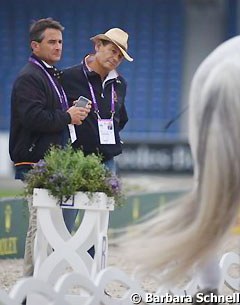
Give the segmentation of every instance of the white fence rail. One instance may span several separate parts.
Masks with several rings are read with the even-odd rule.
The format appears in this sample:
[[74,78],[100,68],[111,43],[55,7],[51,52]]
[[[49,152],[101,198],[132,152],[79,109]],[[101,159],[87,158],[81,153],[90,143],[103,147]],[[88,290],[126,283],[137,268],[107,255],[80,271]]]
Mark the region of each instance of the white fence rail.
[[[44,281],[33,278],[23,279],[16,283],[8,295],[5,291],[0,291],[0,305],[20,305],[24,299],[28,296],[28,305],[73,305],[77,304],[86,305],[125,305],[140,304],[140,299],[146,300],[146,293],[141,287],[140,283],[122,271],[114,267],[109,267],[100,271],[93,280],[86,276],[75,272],[65,274],[58,280],[56,284],[52,286]],[[226,285],[234,292],[240,293],[240,277],[232,276],[228,273],[234,264],[239,266],[240,258],[236,253],[230,252],[223,255],[220,264],[223,273],[222,286]],[[170,290],[162,287],[158,288],[155,294],[160,296],[168,293],[175,296],[192,295],[198,290],[198,283],[194,280],[182,288],[176,287]],[[107,286],[114,282],[119,282],[123,286],[127,288],[121,297],[110,297],[104,293]],[[76,287],[78,292],[70,295],[68,292]],[[37,296],[38,303],[29,300],[36,300]],[[137,298],[139,298],[139,303],[136,303]],[[152,302],[150,304],[160,304]],[[133,300],[133,294],[136,298]]]
[[[57,206],[55,198],[49,196],[47,190],[34,189],[33,205],[37,207],[38,226],[35,247],[35,258],[34,277],[18,281],[9,293],[0,290],[0,305],[20,305],[27,297],[27,305],[126,305],[139,304],[146,299],[147,292],[143,290],[141,283],[135,278],[114,267],[106,268],[106,263],[108,248],[107,231],[108,227],[109,211],[114,210],[114,202],[103,194],[97,193],[89,199],[84,193],[80,193],[73,199],[66,203],[61,207]],[[233,265],[240,265],[240,256],[230,251],[222,257],[220,264],[223,276],[221,286],[226,285],[234,292],[240,290],[240,275],[232,277],[229,272]],[[80,226],[73,237],[67,230],[63,220],[61,208],[71,208],[84,209],[85,213]],[[177,287],[169,289],[162,287],[156,288],[155,296],[163,296],[167,294],[177,296],[191,296],[197,292],[199,286],[195,279],[183,287]],[[116,281],[121,287],[121,294],[112,293],[111,297],[104,292],[112,285],[117,285]],[[88,249],[94,245],[95,249],[94,259],[87,253]],[[66,273],[66,267],[71,267],[71,273]],[[49,247],[54,250],[49,252]]]

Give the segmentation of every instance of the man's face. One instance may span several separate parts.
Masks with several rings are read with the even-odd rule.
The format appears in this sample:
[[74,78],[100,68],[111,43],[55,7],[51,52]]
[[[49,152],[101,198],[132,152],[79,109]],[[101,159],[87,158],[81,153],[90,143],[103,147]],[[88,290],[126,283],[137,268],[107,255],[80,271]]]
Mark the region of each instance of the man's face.
[[123,56],[121,52],[117,47],[116,45],[112,43],[108,43],[107,45],[103,45],[101,41],[97,43],[95,47],[96,53],[96,58],[98,62],[105,70],[109,72],[115,69],[119,66],[123,59]]
[[44,31],[43,35],[44,39],[40,42],[32,41],[31,46],[33,50],[33,53],[38,56],[41,60],[43,60],[50,65],[52,65],[59,61],[61,59],[62,49],[62,33],[60,30],[54,29],[49,28]]

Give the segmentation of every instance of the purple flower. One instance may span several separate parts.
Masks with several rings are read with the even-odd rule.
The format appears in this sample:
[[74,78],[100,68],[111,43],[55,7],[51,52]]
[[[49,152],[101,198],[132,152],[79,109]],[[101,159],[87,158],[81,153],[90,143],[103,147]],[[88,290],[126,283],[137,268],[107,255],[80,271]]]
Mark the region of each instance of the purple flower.
[[46,167],[46,163],[44,159],[40,159],[35,166],[40,167]]
[[60,183],[64,180],[65,180],[65,178],[63,174],[61,173],[55,173],[57,174],[53,174],[49,179],[50,184],[51,183],[55,183],[59,184]]
[[113,193],[117,194],[118,193],[121,191],[121,188],[119,180],[117,177],[118,176],[110,176],[112,177],[107,177],[106,180],[107,183],[110,187]]
[[46,162],[42,159],[40,160],[35,164],[33,168],[34,174],[38,174],[46,172],[47,168],[47,166]]

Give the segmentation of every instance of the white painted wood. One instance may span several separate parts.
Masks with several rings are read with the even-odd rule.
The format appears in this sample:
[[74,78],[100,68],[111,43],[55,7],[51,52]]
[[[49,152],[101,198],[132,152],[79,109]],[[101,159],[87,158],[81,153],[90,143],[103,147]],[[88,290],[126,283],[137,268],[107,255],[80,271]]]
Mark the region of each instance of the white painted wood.
[[[72,198],[62,205],[57,204],[57,200],[53,196],[49,195],[48,190],[42,189],[34,189],[33,198],[33,204],[37,209],[37,214],[38,224],[35,245],[34,260],[35,264],[34,273],[34,277],[38,279],[52,284],[56,283],[60,276],[65,273],[68,266],[73,271],[93,279],[99,271],[106,267],[108,248],[108,239],[107,234],[109,218],[109,211],[114,210],[114,199],[106,196],[106,194],[98,192],[98,193],[87,194],[79,192]],[[68,232],[63,219],[62,208],[75,209],[85,209],[82,221],[77,231],[73,236]],[[95,251],[95,255],[94,259],[86,252],[94,245]]]
[[[53,285],[34,278],[21,279],[12,289],[8,296],[5,291],[0,291],[0,305],[19,305],[26,296],[28,296],[27,303],[29,305],[43,304],[46,305],[126,305],[132,305],[131,296],[134,293],[138,293],[145,300],[146,291],[143,290],[139,281],[133,278],[122,271],[114,267],[109,267],[102,270],[96,275],[94,279],[79,273],[73,272],[61,276],[57,282]],[[239,264],[240,257],[236,253],[230,252],[223,255],[220,264],[223,274],[223,279],[226,285],[234,292],[240,293],[240,277],[231,277],[228,272],[230,267],[234,264]],[[197,291],[198,283],[194,280],[182,288],[174,287],[170,289],[162,287],[158,288],[156,295],[165,295],[168,293],[175,295],[182,295],[183,290],[186,295],[192,296]],[[106,286],[114,282],[118,282],[127,287],[126,293],[121,298],[111,297],[107,296],[104,292]],[[79,291],[76,295],[69,295],[69,290],[78,285]]]
[[[111,211],[114,210],[114,200],[112,197],[108,197],[105,193],[100,192],[90,193],[81,192],[77,192],[76,195],[72,196],[69,200],[60,204],[62,208],[76,209],[95,210]],[[58,206],[56,198],[49,194],[48,189],[41,189],[35,188],[33,194],[33,205],[37,207],[41,207],[58,208]]]
[[235,291],[240,291],[240,271],[238,274],[239,276],[235,277],[230,276],[229,271],[230,267],[233,265],[238,265],[239,269],[240,267],[240,256],[237,254],[233,252],[228,252],[223,255],[220,262],[220,266],[222,270],[223,275],[222,286],[225,284],[231,289]]

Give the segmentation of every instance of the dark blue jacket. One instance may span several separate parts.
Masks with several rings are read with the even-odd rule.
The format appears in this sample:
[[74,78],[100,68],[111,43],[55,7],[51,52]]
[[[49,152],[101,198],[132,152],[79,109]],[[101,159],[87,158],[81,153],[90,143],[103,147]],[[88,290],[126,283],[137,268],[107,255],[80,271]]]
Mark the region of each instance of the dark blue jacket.
[[[12,92],[11,103],[11,119],[10,128],[9,151],[11,159],[14,163],[29,162],[37,162],[44,157],[44,155],[49,148],[51,144],[56,145],[62,145],[64,134],[66,134],[67,126],[71,121],[70,115],[66,112],[62,110],[57,93],[53,88],[44,72],[36,65],[28,62],[24,68],[21,71],[14,83]],[[33,55],[32,56],[44,67],[46,66]]]
[[85,63],[80,63],[82,64],[68,68],[63,71],[62,84],[67,95],[70,106],[73,101],[77,99],[81,95],[91,100],[92,98],[86,77],[83,70],[84,66],[89,80],[93,87],[95,96],[98,104],[100,116],[103,119],[109,119],[111,116],[111,92],[112,84],[114,85],[115,97],[115,106],[114,125],[116,144],[100,144],[99,134],[98,130],[97,117],[92,106],[91,111],[88,116],[84,121],[82,125],[76,126],[77,140],[73,143],[73,147],[77,149],[81,148],[86,155],[93,153],[101,154],[104,158],[104,160],[108,160],[122,152],[122,146],[119,133],[124,127],[128,120],[126,109],[124,104],[126,92],[126,83],[123,77],[119,75],[113,79],[109,79],[104,85],[99,75],[93,71],[89,71],[85,65]]

